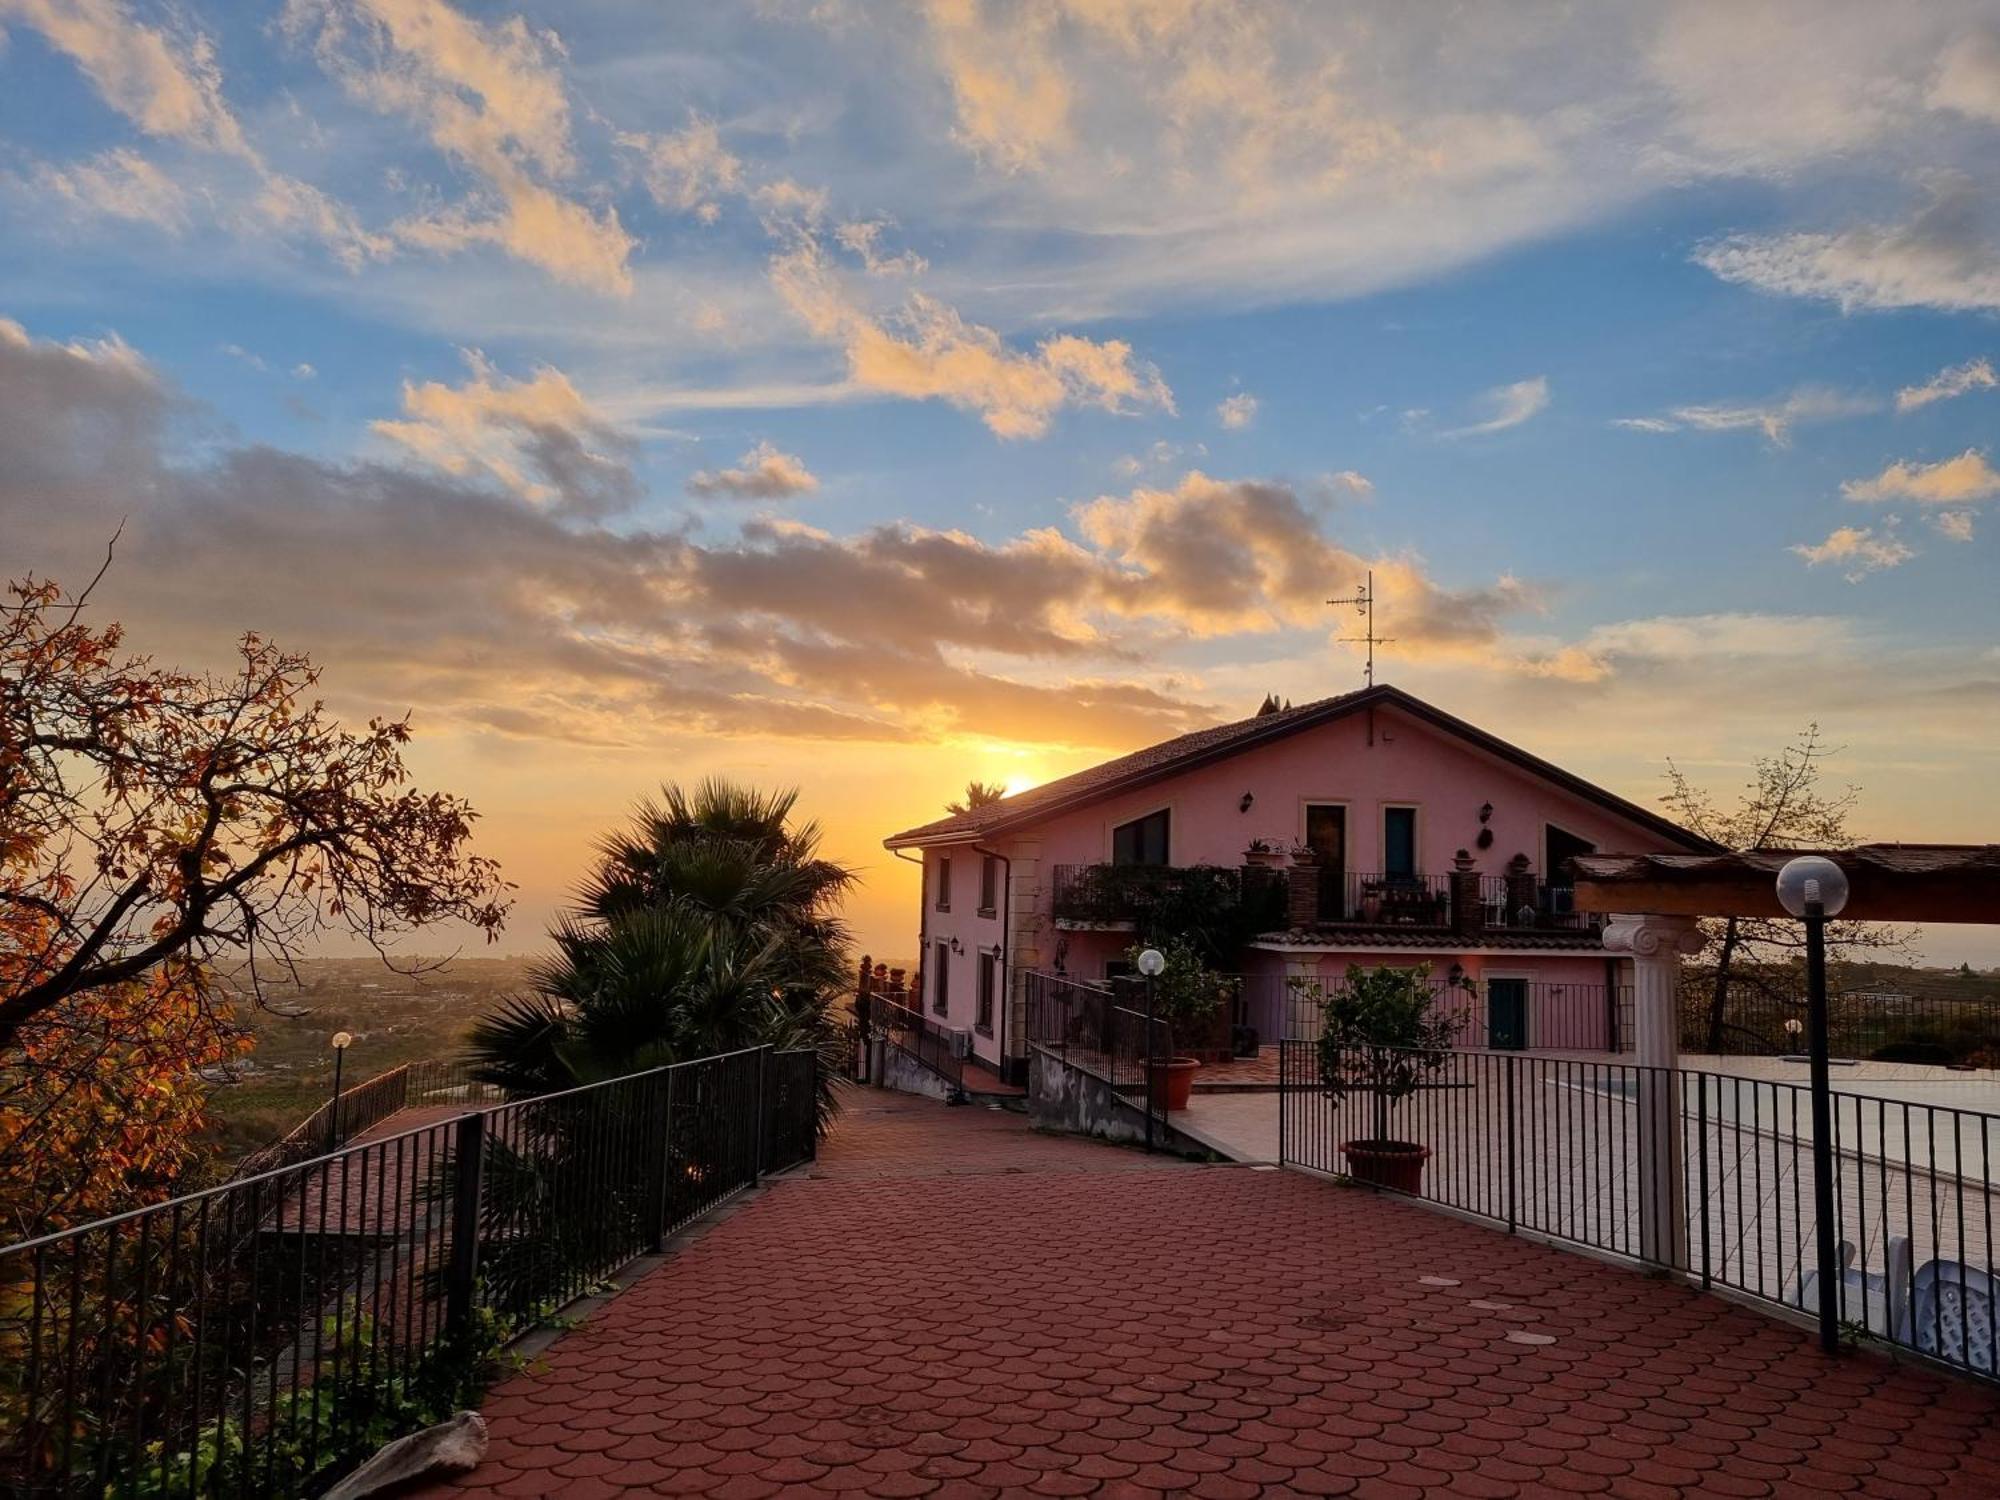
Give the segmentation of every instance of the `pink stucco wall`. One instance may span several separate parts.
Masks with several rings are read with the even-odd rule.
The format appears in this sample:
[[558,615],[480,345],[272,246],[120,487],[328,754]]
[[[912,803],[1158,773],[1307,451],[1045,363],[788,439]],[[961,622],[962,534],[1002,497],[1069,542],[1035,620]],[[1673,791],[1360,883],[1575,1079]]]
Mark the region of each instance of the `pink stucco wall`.
[[[995,1068],[999,1066],[1007,1008],[1007,973],[1002,965],[991,1036],[976,1029],[979,967],[978,956],[982,951],[1000,953],[1003,937],[1002,905],[989,912],[980,909],[982,854],[963,845],[950,850],[925,850],[922,913],[924,946],[920,955],[923,1012],[948,1026],[973,1032],[973,1055]],[[948,978],[945,1013],[935,1010],[938,958],[943,957]],[[948,856],[951,866],[949,910],[940,910],[938,897],[941,865]],[[1005,901],[1003,865],[999,902]]]
[[[1351,873],[1382,869],[1382,809],[1391,805],[1417,807],[1418,872],[1443,876],[1461,847],[1472,853],[1479,873],[1498,877],[1518,852],[1539,876],[1549,872],[1543,829],[1551,823],[1609,853],[1658,850],[1662,835],[1386,706],[1373,714],[1342,719],[1022,829],[993,844],[1031,873],[1033,911],[1013,917],[1014,968],[1054,965],[1059,951],[1068,973],[1094,978],[1130,944],[1129,934],[1056,930],[1048,917],[1054,866],[1109,862],[1114,827],[1165,807],[1171,811],[1169,863],[1237,866],[1253,837],[1283,849],[1303,839],[1308,803],[1339,803],[1347,808],[1345,865]],[[1602,954],[1450,947],[1448,939],[1433,950],[1358,946],[1325,956],[1246,949],[1242,969],[1278,975],[1303,968],[1336,979],[1349,963],[1429,964],[1440,978],[1457,962],[1470,978],[1527,978],[1537,987],[1529,1021],[1530,1046],[1596,1048],[1607,1042],[1605,1022],[1546,989],[1555,984],[1605,986],[1608,974]],[[978,952],[1003,943],[1001,917],[977,912],[980,854],[962,845],[952,851],[954,887],[950,911],[937,910],[938,850],[925,850],[926,1011],[935,993],[936,942],[958,940],[960,952],[946,954],[950,977],[946,1024],[972,1028]],[[1005,1042],[1003,1018],[992,1037],[975,1037],[975,1054],[996,1061]],[[1491,847],[1478,850],[1479,808],[1491,802]]]

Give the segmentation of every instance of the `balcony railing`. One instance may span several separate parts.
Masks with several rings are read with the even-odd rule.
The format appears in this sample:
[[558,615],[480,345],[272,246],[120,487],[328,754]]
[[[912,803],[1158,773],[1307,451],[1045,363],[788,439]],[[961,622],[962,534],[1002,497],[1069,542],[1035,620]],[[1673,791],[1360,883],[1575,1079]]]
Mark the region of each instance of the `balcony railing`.
[[1345,871],[1322,868],[1318,872],[1318,917],[1320,921],[1397,927],[1450,928],[1452,921],[1450,879],[1446,876]]
[[1093,864],[1053,867],[1053,916],[1059,921],[1081,926],[1117,929],[1140,925],[1145,919],[1178,905],[1210,915],[1219,908],[1238,904],[1254,907],[1258,923],[1274,928],[1284,925],[1286,894],[1284,871],[1257,867],[1238,869],[1215,865],[1170,866]]
[[1479,889],[1485,927],[1534,930],[1591,931],[1603,926],[1602,915],[1576,911],[1572,885],[1548,882],[1531,873],[1518,875],[1480,876]]

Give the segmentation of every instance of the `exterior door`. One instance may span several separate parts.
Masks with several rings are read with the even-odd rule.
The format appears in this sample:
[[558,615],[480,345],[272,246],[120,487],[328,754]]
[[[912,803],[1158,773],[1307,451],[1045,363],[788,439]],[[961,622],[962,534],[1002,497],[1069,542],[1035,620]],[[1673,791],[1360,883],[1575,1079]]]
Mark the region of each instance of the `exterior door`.
[[1305,811],[1305,842],[1317,854],[1319,863],[1319,888],[1318,917],[1324,921],[1344,920],[1346,807],[1340,805],[1324,804],[1308,804]]
[[1490,978],[1485,981],[1487,1001],[1489,1047],[1502,1050],[1522,1050],[1526,1044],[1528,996],[1528,981],[1517,978]]

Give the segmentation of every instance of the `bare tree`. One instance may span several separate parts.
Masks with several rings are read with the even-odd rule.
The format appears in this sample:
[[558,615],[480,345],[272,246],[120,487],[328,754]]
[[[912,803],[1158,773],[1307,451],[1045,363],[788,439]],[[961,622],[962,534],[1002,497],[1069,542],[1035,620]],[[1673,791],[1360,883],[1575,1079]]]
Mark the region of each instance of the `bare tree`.
[[[1823,743],[1818,724],[1812,723],[1776,755],[1755,759],[1751,778],[1733,805],[1722,806],[1669,759],[1663,804],[1682,825],[1712,841],[1737,852],[1763,848],[1839,849],[1855,842],[1848,824],[1861,792],[1852,784],[1830,791],[1821,785],[1825,762],[1839,751]],[[1703,923],[1716,959],[1708,976],[1707,1050],[1722,1051],[1732,986],[1740,985],[1777,1002],[1792,999],[1805,938],[1799,924],[1785,920],[1732,916]],[[1833,922],[1827,928],[1829,960],[1835,962],[1858,950],[1906,950],[1910,937],[1908,930],[1876,924]]]

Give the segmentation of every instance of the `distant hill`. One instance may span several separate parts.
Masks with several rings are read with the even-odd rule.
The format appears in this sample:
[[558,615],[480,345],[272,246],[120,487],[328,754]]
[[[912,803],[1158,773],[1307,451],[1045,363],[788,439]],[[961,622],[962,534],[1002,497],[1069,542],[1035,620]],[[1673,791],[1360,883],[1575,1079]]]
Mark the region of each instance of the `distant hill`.
[[446,968],[414,977],[395,972],[376,958],[314,959],[299,963],[299,986],[270,986],[269,1008],[260,1008],[239,990],[238,1017],[256,1036],[256,1049],[223,1076],[212,1077],[211,1110],[217,1121],[213,1135],[230,1161],[284,1134],[330,1095],[333,1077],[332,1034],[345,1029],[355,1036],[344,1066],[343,1086],[353,1085],[405,1062],[458,1055],[470,1024],[508,994],[525,989],[532,958],[454,958]]

